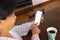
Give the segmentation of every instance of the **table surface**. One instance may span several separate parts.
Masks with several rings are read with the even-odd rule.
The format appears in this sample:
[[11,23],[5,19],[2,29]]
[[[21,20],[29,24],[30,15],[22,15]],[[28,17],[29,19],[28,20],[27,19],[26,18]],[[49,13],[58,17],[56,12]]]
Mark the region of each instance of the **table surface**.
[[[50,10],[49,10],[44,13],[44,18],[45,20],[41,23],[39,27],[41,31],[40,35],[40,39],[43,40],[48,40],[47,31],[46,31],[48,27],[53,27],[57,28],[58,32],[57,33],[56,40],[59,40],[60,38],[60,8],[55,8]],[[22,38],[25,40],[31,40],[31,34],[29,34],[25,37]]]
[[48,40],[47,33],[46,29],[49,27],[53,27],[57,28],[58,32],[56,38],[56,40],[59,40],[60,38],[60,9],[59,8],[55,8],[50,10],[49,10],[45,12],[44,16],[44,20],[45,19],[43,23],[41,23],[39,27],[40,27],[41,31],[41,32],[40,36],[41,40]]

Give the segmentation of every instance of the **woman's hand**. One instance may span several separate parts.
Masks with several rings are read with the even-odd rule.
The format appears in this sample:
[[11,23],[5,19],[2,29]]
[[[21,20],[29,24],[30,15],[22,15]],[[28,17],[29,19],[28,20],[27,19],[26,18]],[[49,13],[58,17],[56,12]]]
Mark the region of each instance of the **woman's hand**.
[[43,22],[44,21],[44,17],[42,16],[41,18],[41,22]]
[[[41,31],[38,27],[38,25],[34,24],[34,20],[33,22],[32,29],[32,34],[40,34]],[[42,15],[41,20],[42,23],[44,19],[44,18]]]
[[34,24],[33,24],[32,28],[33,26],[32,30],[32,34],[40,34],[40,28],[39,30],[38,25]]

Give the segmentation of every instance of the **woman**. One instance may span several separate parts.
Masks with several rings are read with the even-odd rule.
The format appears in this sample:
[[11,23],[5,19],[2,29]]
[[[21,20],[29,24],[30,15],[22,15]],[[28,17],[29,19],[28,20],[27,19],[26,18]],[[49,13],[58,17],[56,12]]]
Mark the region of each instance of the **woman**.
[[[24,40],[21,38],[21,36],[25,36],[28,33],[29,30],[31,30],[31,28],[32,28],[32,40],[41,40],[39,39],[39,33],[40,33],[40,31],[37,25],[33,24],[33,22],[26,23],[21,25],[17,25],[18,26],[18,28],[16,26],[14,26],[16,20],[16,16],[15,13],[13,11],[14,10],[14,5],[15,5],[15,3],[14,0],[0,0],[0,34],[2,35],[0,36],[0,40]],[[25,27],[22,26],[22,25],[26,25]],[[29,27],[28,25],[30,25]],[[24,28],[24,30],[22,30]],[[17,29],[19,29],[19,31]],[[11,29],[11,28],[13,28]],[[33,26],[32,25],[33,25]],[[31,27],[32,26],[32,27]],[[20,32],[20,33],[19,33]],[[8,37],[7,37],[8,36]]]

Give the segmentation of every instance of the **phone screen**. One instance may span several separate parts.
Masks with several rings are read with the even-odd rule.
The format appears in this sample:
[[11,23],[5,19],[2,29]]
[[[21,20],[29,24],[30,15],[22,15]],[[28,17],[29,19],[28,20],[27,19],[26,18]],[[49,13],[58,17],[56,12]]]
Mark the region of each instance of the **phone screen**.
[[41,20],[42,14],[44,12],[40,11],[37,11],[35,15],[35,24],[39,25]]

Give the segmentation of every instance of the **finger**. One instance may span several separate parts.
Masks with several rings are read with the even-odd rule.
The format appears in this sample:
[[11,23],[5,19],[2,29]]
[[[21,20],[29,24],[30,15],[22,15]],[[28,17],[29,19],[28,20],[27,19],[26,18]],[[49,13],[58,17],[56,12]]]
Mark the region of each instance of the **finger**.
[[41,20],[44,20],[44,17],[41,17]]
[[41,22],[43,22],[42,20]]

